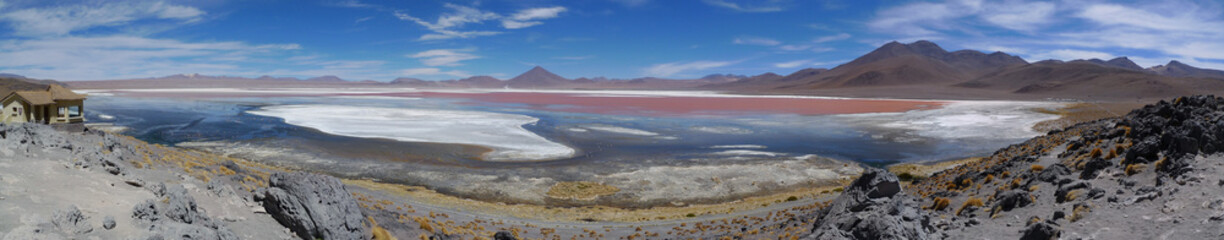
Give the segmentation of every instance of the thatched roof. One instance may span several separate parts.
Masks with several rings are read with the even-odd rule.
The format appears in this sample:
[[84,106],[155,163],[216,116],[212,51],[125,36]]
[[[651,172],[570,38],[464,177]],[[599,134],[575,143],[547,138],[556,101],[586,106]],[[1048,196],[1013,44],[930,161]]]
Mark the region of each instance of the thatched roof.
[[52,84],[41,91],[16,91],[11,94],[21,97],[32,105],[40,105],[53,104],[58,100],[80,100],[85,99],[86,96],[75,93],[68,89],[56,84]]

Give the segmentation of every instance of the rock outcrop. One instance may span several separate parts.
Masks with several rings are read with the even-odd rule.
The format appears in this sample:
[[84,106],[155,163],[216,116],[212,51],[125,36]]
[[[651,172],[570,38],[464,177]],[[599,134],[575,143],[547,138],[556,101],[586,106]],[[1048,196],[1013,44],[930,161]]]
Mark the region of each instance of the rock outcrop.
[[152,232],[150,239],[163,239],[167,238],[233,240],[239,239],[237,235],[220,223],[201,213],[194,198],[188,194],[186,189],[181,186],[175,185],[168,187],[160,183],[156,185],[150,185],[150,189],[159,199],[151,199],[135,206],[131,217],[137,222],[145,226]]
[[363,239],[368,238],[369,232],[363,222],[363,216],[357,203],[339,180],[333,177],[307,173],[276,173],[270,176],[269,186],[264,193],[262,200],[267,211],[279,222],[290,229],[303,239]]
[[865,171],[862,176],[853,182],[828,208],[824,209],[815,226],[814,232],[804,239],[940,239],[932,233],[929,216],[921,210],[914,198],[904,193],[896,176],[884,170],[871,168]]

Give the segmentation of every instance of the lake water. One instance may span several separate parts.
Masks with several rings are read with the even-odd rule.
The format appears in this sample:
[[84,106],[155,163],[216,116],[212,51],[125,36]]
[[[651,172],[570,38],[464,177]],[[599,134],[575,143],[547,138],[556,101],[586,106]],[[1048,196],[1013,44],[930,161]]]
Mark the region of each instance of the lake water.
[[[274,89],[254,90],[216,89],[107,91],[93,92],[85,112],[90,123],[109,123],[130,128],[124,133],[149,142],[171,145],[204,142],[231,143],[215,150],[263,160],[286,166],[432,187],[441,191],[507,201],[535,201],[540,197],[511,194],[477,194],[488,189],[539,191],[555,181],[593,180],[633,185],[632,173],[655,167],[667,167],[661,174],[710,174],[694,167],[737,166],[781,179],[802,179],[812,171],[786,172],[815,156],[879,165],[897,162],[951,159],[985,154],[1036,135],[1031,129],[1032,124],[1057,117],[1033,112],[1032,108],[1054,108],[1059,104],[1022,102],[901,101],[778,96],[748,96],[693,92],[508,91],[504,90],[425,91],[409,89],[375,89],[334,91]],[[465,186],[476,179],[495,179],[496,186]],[[755,190],[747,188],[720,193],[734,195]],[[663,201],[640,193],[637,200]],[[779,183],[781,188],[795,183]]]

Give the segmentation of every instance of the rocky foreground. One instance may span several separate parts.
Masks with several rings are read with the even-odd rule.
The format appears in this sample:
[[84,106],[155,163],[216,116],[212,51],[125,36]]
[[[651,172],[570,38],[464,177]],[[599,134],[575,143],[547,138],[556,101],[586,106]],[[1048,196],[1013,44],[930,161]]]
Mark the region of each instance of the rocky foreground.
[[[662,235],[637,228],[592,230],[580,226],[584,238],[667,238],[763,238],[795,229],[804,233],[778,236],[812,239],[1157,239],[1219,239],[1224,233],[1224,179],[1224,98],[1194,95],[1146,106],[1125,116],[1080,124],[997,151],[991,156],[925,177],[898,177],[881,169],[868,169],[833,201],[774,215],[782,222],[727,228],[709,236],[699,221],[690,232],[683,221]],[[126,137],[88,130],[83,133],[62,133],[41,125],[21,125],[0,125],[0,230],[1,239],[369,239],[410,238],[453,239],[468,238],[514,239],[520,231],[475,218],[476,235],[462,235],[446,230],[445,224],[420,217],[409,219],[392,211],[416,211],[372,201],[334,177],[282,170],[236,159],[149,144]],[[560,238],[549,229],[540,227],[534,236]],[[378,220],[388,224],[386,229],[378,225]]]
[[810,239],[1221,239],[1224,235],[1224,182],[1224,109],[1224,99],[1211,96],[1194,96],[1159,102],[1131,112],[1124,117],[1105,119],[1078,125],[1002,149],[984,160],[934,174],[929,178],[914,180],[906,191],[898,190],[899,180],[890,174],[871,171],[858,180],[828,208],[818,215]]
[[148,144],[126,137],[88,130],[83,133],[62,133],[43,125],[25,124],[21,125],[0,125],[0,217],[0,235],[4,240],[46,239],[270,239],[369,239],[371,232],[355,201],[339,180],[326,176],[304,173],[287,173],[261,166]]

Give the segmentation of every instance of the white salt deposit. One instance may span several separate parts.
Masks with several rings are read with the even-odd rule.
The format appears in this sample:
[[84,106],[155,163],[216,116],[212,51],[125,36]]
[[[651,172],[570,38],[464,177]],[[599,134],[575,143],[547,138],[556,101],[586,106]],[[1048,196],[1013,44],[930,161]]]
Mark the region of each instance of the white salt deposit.
[[932,138],[953,139],[1011,139],[1028,138],[1044,134],[1032,130],[1033,126],[1039,122],[1060,118],[1056,115],[1040,113],[1032,110],[1040,108],[1057,108],[1063,105],[1059,103],[1034,102],[989,101],[956,101],[945,105],[941,108],[929,110],[917,110],[900,113],[881,113],[844,115],[852,123],[872,125],[887,128],[910,130],[920,136]]
[[509,162],[549,160],[573,157],[575,150],[565,145],[550,141],[523,128],[523,125],[536,123],[538,119],[523,115],[470,111],[393,108],[323,105],[281,105],[265,107],[247,112],[252,114],[282,118],[289,124],[313,128],[331,134],[356,137],[373,138],[386,138],[400,141],[463,144],[485,146],[495,150],[484,155],[484,160]]
[[691,130],[696,131],[709,133],[720,134],[728,134],[737,135],[750,134],[754,133],[752,130],[734,127],[722,126],[695,126],[690,128]]

